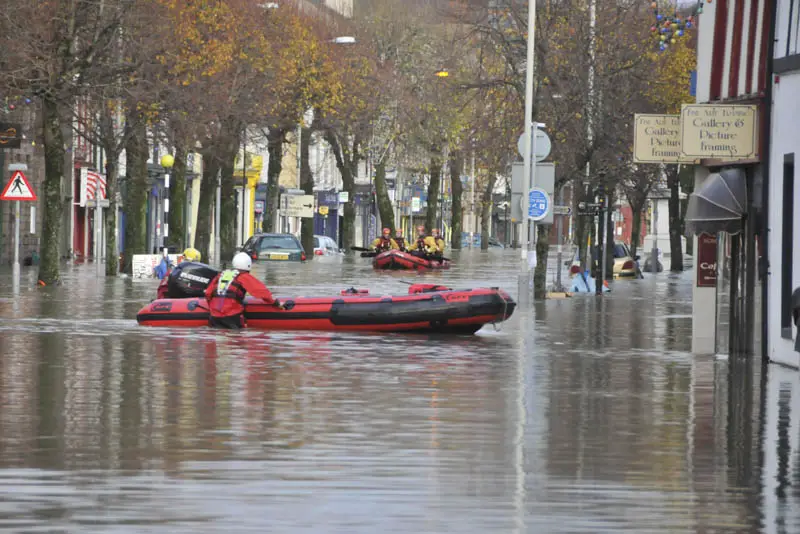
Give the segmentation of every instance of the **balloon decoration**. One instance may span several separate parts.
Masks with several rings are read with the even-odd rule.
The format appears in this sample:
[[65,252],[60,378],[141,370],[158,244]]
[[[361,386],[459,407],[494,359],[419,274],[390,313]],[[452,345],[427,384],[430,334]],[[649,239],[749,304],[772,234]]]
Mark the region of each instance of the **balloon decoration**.
[[[684,9],[682,14],[678,14],[678,7],[677,3],[673,4],[668,0],[663,3],[663,8],[659,6],[659,1],[654,1],[650,4],[655,18],[655,22],[650,28],[651,33],[653,34],[661,52],[666,51],[671,44],[676,44],[678,40],[686,35],[687,31],[693,29],[697,23],[697,16],[703,13],[703,0],[697,0],[696,4],[688,10]],[[706,0],[709,4],[714,0]]]

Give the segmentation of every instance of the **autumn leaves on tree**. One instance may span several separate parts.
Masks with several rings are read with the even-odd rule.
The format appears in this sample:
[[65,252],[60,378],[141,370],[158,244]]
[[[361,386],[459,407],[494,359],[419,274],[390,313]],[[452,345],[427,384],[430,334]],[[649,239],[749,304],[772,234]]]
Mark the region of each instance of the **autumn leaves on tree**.
[[[460,247],[461,217],[468,206],[461,203],[466,162],[474,162],[478,200],[486,249],[497,177],[508,177],[523,124],[527,3],[508,0],[373,0],[345,20],[298,2],[262,3],[246,0],[203,1],[199,0],[30,0],[4,3],[0,25],[4,53],[0,58],[0,96],[23,96],[35,100],[41,111],[46,170],[40,278],[47,283],[58,279],[59,244],[63,238],[65,149],[73,144],[69,136],[82,135],[103,149],[111,206],[106,222],[108,239],[114,239],[117,194],[127,221],[124,256],[128,269],[133,254],[146,252],[147,163],[155,146],[166,146],[175,157],[172,187],[185,188],[189,153],[198,153],[203,161],[195,245],[208,258],[215,191],[219,180],[222,190],[221,229],[222,257],[230,257],[235,247],[235,162],[245,139],[262,138],[269,154],[265,231],[274,230],[283,150],[308,109],[314,110],[314,124],[304,125],[303,138],[328,142],[349,198],[344,207],[343,246],[355,245],[355,180],[365,163],[374,182],[378,210],[384,225],[397,226],[386,176],[394,168],[423,178],[428,190],[427,227],[440,226],[444,203],[449,200],[453,248]],[[603,171],[611,191],[618,184],[638,215],[657,174],[631,166],[632,122],[635,111],[673,113],[688,99],[688,73],[695,59],[692,39],[684,36],[662,53],[652,38],[649,3],[597,4],[593,30],[586,0],[540,1],[535,66],[535,117],[546,125],[553,143],[552,160],[556,163],[557,188],[572,182],[580,192]],[[185,205],[182,194],[171,197],[169,246],[183,246]],[[107,243],[106,274],[116,274],[115,244]],[[356,44],[334,44],[338,35],[357,35]],[[91,110],[75,129],[78,103]],[[303,189],[313,190],[313,174],[302,176]],[[589,229],[578,224],[577,240],[584,240]],[[118,176],[122,154],[125,158],[124,176]],[[308,145],[302,145],[301,156],[307,161]],[[539,240],[546,247],[546,229]]]

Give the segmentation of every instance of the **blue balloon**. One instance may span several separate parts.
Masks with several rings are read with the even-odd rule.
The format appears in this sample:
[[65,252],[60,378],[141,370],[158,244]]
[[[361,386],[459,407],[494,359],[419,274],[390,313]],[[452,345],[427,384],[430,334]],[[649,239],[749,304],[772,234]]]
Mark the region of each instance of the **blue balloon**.
[[687,21],[686,24],[686,28],[688,29],[692,27],[692,23]]
[[683,30],[678,30],[677,33],[678,36],[683,36],[684,34]]
[[657,20],[661,21],[663,18],[663,16],[659,14],[659,15],[656,16]]

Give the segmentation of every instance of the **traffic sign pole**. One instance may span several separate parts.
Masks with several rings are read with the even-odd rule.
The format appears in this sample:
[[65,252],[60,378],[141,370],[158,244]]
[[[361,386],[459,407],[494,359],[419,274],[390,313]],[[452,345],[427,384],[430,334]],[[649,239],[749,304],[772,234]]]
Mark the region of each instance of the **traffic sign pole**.
[[525,204],[523,211],[523,221],[521,235],[522,240],[521,247],[521,256],[523,260],[527,258],[529,223],[527,216],[528,204],[528,196],[532,183],[533,167],[532,162],[534,158],[536,125],[532,124],[533,114],[534,62],[535,62],[534,47],[536,15],[536,0],[528,0],[528,28],[526,56],[526,85],[524,125],[525,144],[523,153],[524,169],[523,200]]
[[15,285],[17,284],[20,276],[19,252],[20,246],[20,201],[15,201],[15,205],[14,230],[15,234],[14,247],[14,259],[12,273]]
[[15,200],[14,221],[14,259],[12,267],[13,287],[13,291],[16,295],[19,291],[20,269],[19,259],[20,239],[20,201],[36,201],[37,197],[24,174],[27,169],[27,164],[9,164],[9,170],[14,172],[0,195],[0,200]]

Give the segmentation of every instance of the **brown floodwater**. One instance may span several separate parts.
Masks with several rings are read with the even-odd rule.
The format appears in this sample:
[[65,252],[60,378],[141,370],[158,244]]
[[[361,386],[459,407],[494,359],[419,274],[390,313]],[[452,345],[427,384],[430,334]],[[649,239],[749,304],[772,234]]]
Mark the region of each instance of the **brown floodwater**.
[[[612,292],[601,298],[585,295],[518,307],[511,320],[468,337],[290,332],[233,332],[139,327],[135,312],[154,297],[157,280],[105,279],[90,265],[66,266],[62,287],[34,288],[35,272],[24,269],[18,297],[14,296],[9,271],[0,272],[0,532],[345,532],[349,533],[530,532],[800,532],[797,375],[786,368],[763,373],[758,363],[691,354],[691,273],[614,282]],[[449,271],[422,274],[373,272],[367,259],[319,258],[307,264],[257,265],[255,272],[278,296],[323,295],[353,286],[384,294],[407,292],[406,281],[428,280],[456,287],[498,286],[517,296],[518,251],[454,252],[455,266]]]

